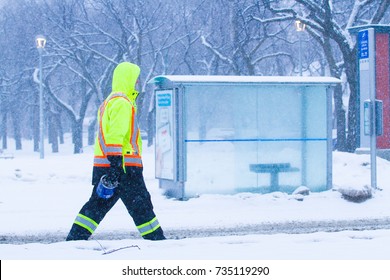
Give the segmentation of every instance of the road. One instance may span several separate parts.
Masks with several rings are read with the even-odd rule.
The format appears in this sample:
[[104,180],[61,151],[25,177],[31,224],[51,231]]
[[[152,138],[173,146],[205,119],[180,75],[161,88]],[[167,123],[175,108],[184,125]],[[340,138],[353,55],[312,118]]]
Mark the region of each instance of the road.
[[[195,229],[164,229],[166,237],[170,239],[196,238],[222,236],[248,235],[253,234],[275,234],[279,233],[292,234],[304,234],[318,232],[358,231],[382,229],[390,229],[390,217],[385,218],[375,219],[349,220],[325,221],[296,221],[276,223],[274,222],[258,224],[246,225],[238,227],[213,228]],[[38,243],[51,243],[64,241],[67,233],[63,232],[43,232],[40,233],[24,235],[6,234],[0,234],[0,244],[15,244]],[[128,232],[115,230],[113,231],[103,231],[95,234],[92,239],[101,240],[109,240],[136,239],[140,238],[138,232],[132,231]]]

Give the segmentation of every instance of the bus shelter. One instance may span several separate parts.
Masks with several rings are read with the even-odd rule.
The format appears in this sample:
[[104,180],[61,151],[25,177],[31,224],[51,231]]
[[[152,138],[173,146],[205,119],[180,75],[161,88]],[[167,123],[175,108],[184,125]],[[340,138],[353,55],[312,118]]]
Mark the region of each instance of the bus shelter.
[[167,195],[182,199],[204,194],[233,194],[241,192],[252,192],[265,193],[277,191],[290,193],[300,186],[305,186],[314,192],[330,189],[332,185],[332,88],[341,81],[330,77],[277,77],[255,76],[197,76],[165,75],[155,77],[148,82],[154,85],[156,117],[155,175]]

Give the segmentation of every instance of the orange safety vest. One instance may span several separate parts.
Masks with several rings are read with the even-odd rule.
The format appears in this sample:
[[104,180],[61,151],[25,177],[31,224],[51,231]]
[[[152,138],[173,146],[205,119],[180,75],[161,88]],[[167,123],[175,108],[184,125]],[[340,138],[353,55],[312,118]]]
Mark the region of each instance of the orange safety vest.
[[142,140],[140,134],[140,130],[136,118],[136,105],[130,100],[126,94],[118,92],[116,93],[111,93],[109,97],[103,102],[98,111],[98,121],[99,127],[94,149],[94,166],[99,167],[110,167],[110,163],[107,158],[107,156],[123,156],[123,167],[128,166],[135,166],[142,167],[142,161],[141,157],[142,149]]

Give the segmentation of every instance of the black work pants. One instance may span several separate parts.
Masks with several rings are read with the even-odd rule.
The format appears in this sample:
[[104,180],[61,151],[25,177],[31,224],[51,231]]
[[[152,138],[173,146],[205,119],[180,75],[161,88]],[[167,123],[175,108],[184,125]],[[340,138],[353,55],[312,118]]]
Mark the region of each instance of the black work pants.
[[[126,207],[129,213],[133,219],[136,226],[138,226],[148,222],[154,219],[155,215],[149,192],[147,191],[142,172],[142,168],[138,167],[126,167],[126,173],[121,178],[119,186],[115,189],[114,194],[110,199],[104,199],[99,197],[96,192],[97,184],[95,184],[90,198],[81,209],[79,213],[88,220],[92,220],[92,223],[97,226],[105,216],[120,198]],[[66,240],[87,240],[93,232],[93,230],[89,230],[75,223],[72,227]],[[162,231],[160,226],[153,234],[157,233],[163,236]]]

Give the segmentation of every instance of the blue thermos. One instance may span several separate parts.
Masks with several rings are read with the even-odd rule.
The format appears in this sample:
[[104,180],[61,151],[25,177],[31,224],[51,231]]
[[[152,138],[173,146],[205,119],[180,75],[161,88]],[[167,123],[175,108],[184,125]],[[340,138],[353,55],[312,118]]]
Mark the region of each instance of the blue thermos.
[[100,180],[96,190],[97,195],[101,198],[106,199],[108,199],[112,197],[114,193],[114,191],[117,186],[117,184],[113,185],[108,183],[105,179],[106,175],[103,175]]

